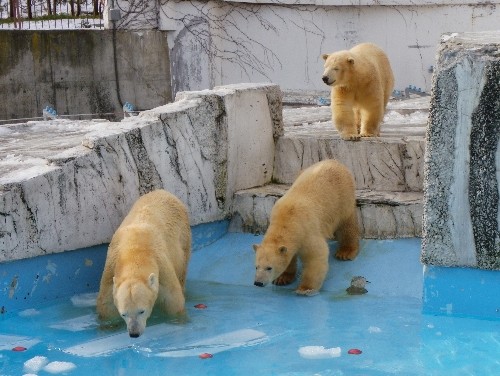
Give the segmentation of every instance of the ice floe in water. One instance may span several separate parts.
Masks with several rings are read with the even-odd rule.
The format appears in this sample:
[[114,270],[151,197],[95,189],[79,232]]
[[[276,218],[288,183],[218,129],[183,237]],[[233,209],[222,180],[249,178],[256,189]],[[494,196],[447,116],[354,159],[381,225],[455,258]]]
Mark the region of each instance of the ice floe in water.
[[71,299],[72,304],[76,307],[91,307],[96,306],[96,304],[97,292],[93,293],[87,293],[76,295],[74,295]]
[[23,371],[26,372],[33,374],[36,374],[45,367],[48,363],[48,361],[47,357],[43,356],[35,356],[24,363]]
[[24,336],[4,335],[0,334],[0,351],[6,350],[10,350],[15,347],[22,347],[29,348],[40,342],[40,339],[32,338]]
[[323,346],[303,346],[305,347],[300,347],[298,351],[301,357],[308,359],[320,359],[340,357],[341,353],[341,347],[327,348]]
[[138,346],[144,345],[155,339],[169,336],[174,332],[182,329],[173,325],[161,324],[150,326],[147,326],[145,333],[138,338],[130,338],[128,332],[124,331],[122,333],[110,335],[105,337],[84,342],[70,347],[63,350],[64,352],[75,355],[85,357],[106,356],[121,350]]
[[71,362],[57,361],[53,361],[46,365],[43,369],[45,371],[53,374],[67,372],[72,370],[77,367],[76,366],[75,364]]
[[266,333],[252,329],[242,329],[211,337],[205,339],[174,347],[167,348],[167,351],[161,352],[155,355],[162,357],[181,357],[198,356],[205,353],[213,354],[239,347],[248,346],[252,346],[264,342],[267,338]]
[[31,308],[19,312],[18,315],[21,317],[30,317],[35,316],[40,314],[40,311],[39,311],[35,309]]
[[380,333],[383,331],[378,327],[374,326],[370,326],[368,329],[368,332],[371,333]]
[[96,315],[92,314],[81,316],[63,321],[55,324],[50,325],[51,328],[65,330],[73,332],[76,332],[94,328],[98,326]]

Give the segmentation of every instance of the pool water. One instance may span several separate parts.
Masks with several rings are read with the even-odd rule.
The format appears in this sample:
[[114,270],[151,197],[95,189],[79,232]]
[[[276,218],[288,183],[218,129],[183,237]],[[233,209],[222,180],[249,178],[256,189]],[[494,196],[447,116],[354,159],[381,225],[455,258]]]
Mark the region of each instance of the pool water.
[[[124,325],[102,329],[95,316],[95,291],[53,301],[48,304],[3,314],[0,323],[0,375],[49,374],[88,375],[390,375],[493,375],[500,373],[500,321],[422,314],[422,267],[419,262],[420,239],[407,239],[388,241],[363,241],[359,257],[350,263],[331,260],[330,270],[321,293],[313,297],[295,296],[293,286],[260,288],[253,286],[254,257],[251,245],[262,240],[259,236],[231,233],[193,253],[188,275],[186,317],[165,320],[156,312],[151,317],[144,335],[135,339],[129,338]],[[365,295],[350,295],[345,292],[352,277],[360,274],[370,281]],[[310,346],[323,346],[327,351],[305,352]],[[348,354],[349,349],[362,350],[358,355]],[[13,351],[14,347],[27,348],[23,351]]]

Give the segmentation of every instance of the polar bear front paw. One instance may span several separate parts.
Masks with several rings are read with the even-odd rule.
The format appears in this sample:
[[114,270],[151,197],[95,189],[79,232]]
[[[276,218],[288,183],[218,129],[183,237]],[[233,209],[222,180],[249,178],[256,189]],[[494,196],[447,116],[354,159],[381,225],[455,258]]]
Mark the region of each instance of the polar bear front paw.
[[345,141],[359,141],[361,137],[359,134],[341,134],[341,138]]
[[318,292],[320,291],[313,289],[301,287],[300,287],[295,291],[296,293],[296,294],[304,296],[314,296],[320,293]]
[[273,284],[278,286],[282,286],[291,284],[295,279],[295,273],[290,273],[284,272],[277,278],[273,281]]

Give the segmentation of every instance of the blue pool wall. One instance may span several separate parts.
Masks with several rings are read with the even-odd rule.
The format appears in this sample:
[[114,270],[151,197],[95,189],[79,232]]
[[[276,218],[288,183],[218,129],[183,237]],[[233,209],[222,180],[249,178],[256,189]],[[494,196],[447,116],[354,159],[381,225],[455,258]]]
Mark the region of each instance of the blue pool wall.
[[[0,264],[0,313],[10,313],[22,310],[51,304],[60,299],[66,299],[76,294],[89,293],[98,291],[101,277],[105,262],[108,243],[76,250],[19,260]],[[192,226],[192,248],[194,252],[215,242],[228,232],[229,221],[218,221],[214,222]]]
[[[325,281],[325,287],[332,291],[345,289],[346,274],[357,272],[369,273],[367,268],[373,269],[373,264],[379,265],[371,275],[372,283],[370,293],[386,295],[397,293],[422,298],[422,310],[423,314],[457,316],[468,316],[489,319],[500,319],[500,301],[498,290],[500,283],[500,272],[468,268],[457,268],[424,266],[418,261],[419,238],[401,241],[387,240],[362,240],[362,252],[368,253],[353,263],[335,265],[336,261],[332,261],[332,269],[336,270],[331,281]],[[107,250],[107,244],[95,246],[72,251],[41,256],[2,264],[0,273],[1,299],[0,307],[3,314],[10,314],[19,311],[53,304],[56,300],[66,300],[74,295],[89,293],[94,293],[98,290]],[[232,244],[218,242],[228,233],[229,221],[219,221],[192,226],[193,252],[207,252],[208,258],[215,266],[208,269],[205,260],[189,265],[193,273],[217,282],[223,283],[245,279],[245,284],[251,285],[253,265],[246,265],[242,274],[242,265],[235,266],[234,271],[227,270],[227,262],[223,263],[216,261],[221,257],[229,257],[238,264],[242,256],[231,254],[243,252]],[[234,248],[234,252],[230,252],[225,248]],[[408,286],[409,282],[419,286]],[[235,272],[241,275],[231,277]],[[407,252],[406,247],[415,251]],[[404,257],[398,262],[397,256]],[[407,266],[409,257],[413,259]],[[395,260],[388,265],[387,260]],[[336,247],[332,241],[331,248]],[[419,278],[417,274],[424,272]],[[342,270],[342,275],[337,274]]]

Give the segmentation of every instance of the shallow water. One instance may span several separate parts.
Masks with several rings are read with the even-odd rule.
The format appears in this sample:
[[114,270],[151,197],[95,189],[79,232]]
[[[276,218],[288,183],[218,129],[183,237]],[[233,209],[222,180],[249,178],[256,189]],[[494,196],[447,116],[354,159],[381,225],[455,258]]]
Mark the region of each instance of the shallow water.
[[[331,261],[330,271],[320,294],[313,297],[302,297],[294,294],[293,287],[253,287],[253,252],[250,245],[260,241],[261,237],[245,234],[227,234],[221,239],[193,253],[188,276],[186,318],[165,320],[155,312],[143,336],[135,339],[129,338],[123,324],[110,328],[101,328],[95,316],[95,292],[83,294],[18,311],[7,312],[0,316],[0,375],[48,374],[90,375],[355,375],[496,375],[500,367],[500,321],[493,321],[422,314],[422,267],[419,262],[420,239],[404,239],[392,241],[363,241],[361,253],[354,262]],[[363,275],[371,282],[367,287],[369,293],[362,295],[348,295],[345,290],[354,275]],[[328,351],[304,358],[299,351],[309,346],[322,346]],[[360,355],[347,354],[350,349],[361,349]],[[23,351],[12,351],[16,346],[27,349]],[[207,359],[200,358],[200,354],[212,354]],[[333,353],[340,356],[322,358]],[[201,303],[207,308],[195,308]]]

